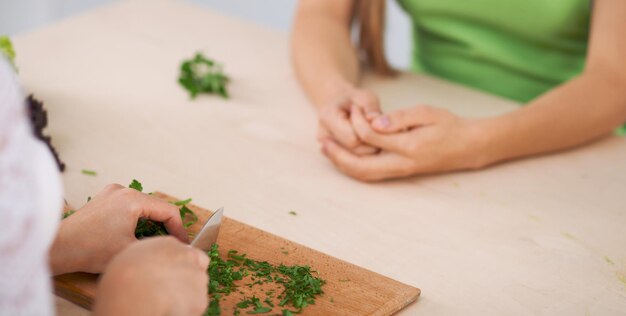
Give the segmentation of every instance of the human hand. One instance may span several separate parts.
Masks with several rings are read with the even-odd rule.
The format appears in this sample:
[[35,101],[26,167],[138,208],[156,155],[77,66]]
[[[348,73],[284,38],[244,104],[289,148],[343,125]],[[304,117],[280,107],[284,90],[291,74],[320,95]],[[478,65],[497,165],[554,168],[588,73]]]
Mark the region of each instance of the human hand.
[[155,237],[136,242],[129,246],[113,259],[106,269],[99,283],[93,315],[201,315],[207,307],[208,297],[208,277],[207,270],[209,262],[209,258],[206,253],[186,245],[171,237]]
[[62,221],[57,236],[50,252],[52,272],[58,274],[81,271],[82,272],[99,273],[103,271],[110,259],[130,244],[136,240],[134,233],[139,218],[148,218],[155,221],[163,222],[168,232],[183,242],[188,242],[188,237],[183,227],[178,208],[171,204],[133,189],[127,188],[117,184],[107,186],[97,195],[75,213]]
[[348,151],[331,139],[324,139],[322,151],[341,171],[352,177],[362,181],[375,181],[392,178],[406,177],[411,175],[433,173],[464,169],[475,169],[483,167],[486,163],[482,153],[486,145],[485,137],[480,125],[480,120],[463,118],[443,109],[426,106],[416,106],[376,117],[369,122],[361,110],[353,107],[351,119],[355,132],[362,141],[373,146],[382,148],[380,154],[360,157]]
[[379,151],[378,147],[363,143],[358,137],[351,123],[351,111],[354,106],[364,110],[367,116],[372,117],[378,116],[381,112],[379,99],[374,93],[368,90],[360,89],[354,89],[349,92],[340,98],[334,103],[322,107],[319,111],[319,119],[318,140],[331,139],[346,150],[351,153],[357,156],[374,154]]

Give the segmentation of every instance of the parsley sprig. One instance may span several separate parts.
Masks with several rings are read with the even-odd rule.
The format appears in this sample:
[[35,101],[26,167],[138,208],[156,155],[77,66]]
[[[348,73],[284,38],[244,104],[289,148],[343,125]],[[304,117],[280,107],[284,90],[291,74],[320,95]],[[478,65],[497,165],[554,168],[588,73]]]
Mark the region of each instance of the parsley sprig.
[[199,93],[213,94],[217,94],[227,99],[229,96],[226,87],[229,81],[229,77],[224,74],[221,65],[206,57],[201,53],[197,53],[192,59],[183,61],[180,68],[180,75],[178,81],[190,94],[191,98],[195,98]]

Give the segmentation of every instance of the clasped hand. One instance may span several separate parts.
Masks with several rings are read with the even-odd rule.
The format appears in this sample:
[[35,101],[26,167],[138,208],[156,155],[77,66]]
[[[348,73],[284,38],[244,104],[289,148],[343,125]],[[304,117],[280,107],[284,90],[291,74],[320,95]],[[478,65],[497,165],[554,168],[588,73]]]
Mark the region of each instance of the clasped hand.
[[392,178],[397,178],[420,174],[424,174],[466,169],[475,169],[483,167],[486,163],[482,154],[486,144],[481,126],[481,120],[464,118],[442,109],[424,105],[419,105],[383,114],[380,109],[379,101],[375,94],[365,90],[357,90],[336,104],[323,108],[320,112],[320,126],[318,138],[322,145],[322,151],[339,170],[356,179],[363,181],[377,181]]

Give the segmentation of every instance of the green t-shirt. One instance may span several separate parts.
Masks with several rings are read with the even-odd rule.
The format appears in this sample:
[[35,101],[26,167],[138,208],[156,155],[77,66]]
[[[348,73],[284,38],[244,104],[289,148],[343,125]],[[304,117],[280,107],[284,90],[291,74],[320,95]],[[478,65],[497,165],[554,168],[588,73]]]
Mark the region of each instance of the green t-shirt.
[[[412,68],[418,72],[425,72],[487,92],[524,103],[533,99],[581,73],[584,67],[588,44],[591,4],[588,0],[397,0],[413,20],[414,46]],[[626,135],[626,124],[616,132]]]
[[520,102],[528,102],[543,93],[581,73],[584,66],[589,34],[590,6],[589,0],[399,0],[401,5],[413,20],[414,44],[413,69],[431,74]]

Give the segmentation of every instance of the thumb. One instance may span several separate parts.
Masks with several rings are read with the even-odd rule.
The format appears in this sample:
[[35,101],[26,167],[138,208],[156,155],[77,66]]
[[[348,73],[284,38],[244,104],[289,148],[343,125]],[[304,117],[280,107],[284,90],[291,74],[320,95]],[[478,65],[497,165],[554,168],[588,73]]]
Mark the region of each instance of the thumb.
[[437,117],[438,112],[437,109],[427,106],[420,106],[422,105],[395,111],[377,117],[372,120],[372,127],[377,131],[390,133],[403,131],[412,128],[431,124],[435,122]]
[[379,116],[381,113],[380,101],[377,95],[371,91],[367,90],[358,90],[352,94],[351,99],[352,103],[357,106],[363,109],[367,118],[372,117]]

